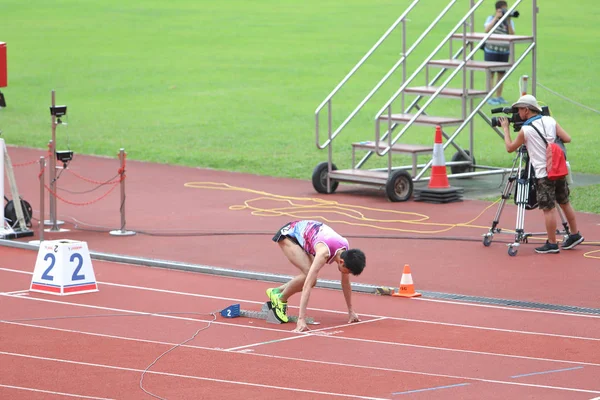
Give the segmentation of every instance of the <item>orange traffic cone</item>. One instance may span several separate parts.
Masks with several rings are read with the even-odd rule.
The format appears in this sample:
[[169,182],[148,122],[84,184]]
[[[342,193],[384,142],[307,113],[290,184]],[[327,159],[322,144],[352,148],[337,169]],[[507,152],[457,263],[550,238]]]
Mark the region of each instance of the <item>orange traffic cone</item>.
[[434,189],[448,188],[450,187],[447,175],[446,167],[443,150],[441,126],[436,126],[435,138],[434,142],[433,153],[432,172],[428,186],[429,189],[436,188]]
[[401,279],[398,293],[393,293],[392,296],[401,297],[414,297],[421,296],[421,294],[415,291],[412,277],[409,265],[407,263],[404,267],[403,273]]

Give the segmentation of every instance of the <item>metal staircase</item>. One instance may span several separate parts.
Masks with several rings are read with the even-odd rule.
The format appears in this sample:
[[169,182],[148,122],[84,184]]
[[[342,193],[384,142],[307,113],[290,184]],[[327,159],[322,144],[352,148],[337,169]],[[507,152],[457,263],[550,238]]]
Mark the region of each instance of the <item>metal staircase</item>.
[[[418,157],[429,156],[434,151],[432,146],[405,143],[412,126],[440,126],[445,138],[444,149],[452,145],[457,151],[446,165],[452,169],[449,178],[465,178],[477,175],[507,173],[508,169],[476,165],[474,147],[474,119],[478,114],[491,126],[491,121],[481,110],[496,90],[531,53],[532,65],[532,88],[535,96],[536,68],[536,23],[537,7],[536,0],[517,0],[513,5],[488,33],[475,32],[475,12],[485,0],[470,0],[470,8],[435,48],[408,77],[407,59],[456,4],[458,0],[451,0],[408,49],[406,41],[406,18],[421,0],[414,0],[406,10],[315,110],[317,148],[328,150],[328,161],[318,164],[313,171],[312,183],[318,193],[332,193],[337,189],[339,182],[350,182],[384,187],[390,201],[407,201],[412,195],[414,182],[429,181],[427,173],[433,162],[418,164]],[[334,98],[355,73],[399,25],[402,29],[402,56],[337,128],[333,129],[332,104]],[[369,101],[391,76],[402,73],[402,83],[398,89],[379,110],[374,117],[375,127],[374,139],[352,143],[352,158],[351,169],[338,170],[333,161],[332,144],[348,124]],[[494,30],[524,1],[532,3],[532,34],[527,36],[493,34]],[[511,56],[508,63],[479,61],[472,59],[486,43],[509,44]],[[427,113],[427,108],[440,97],[460,100],[460,115],[433,116]],[[412,165],[392,166],[392,154],[410,155]],[[387,167],[369,169],[365,166],[373,156],[380,158],[387,156]],[[455,138],[468,127],[469,136],[469,149],[463,149],[457,144]],[[321,143],[320,116],[327,110],[327,138]],[[485,88],[475,88],[475,75],[477,71],[485,73]],[[493,86],[491,74],[497,71],[506,71],[504,77]],[[515,54],[515,44],[529,44],[519,55]],[[443,47],[450,49],[447,58],[437,58]],[[457,77],[462,78],[459,86],[448,86]],[[417,96],[410,104],[406,105],[406,95]],[[356,160],[356,151],[367,152],[360,160]],[[425,84],[418,85],[415,81],[425,75]],[[454,42],[460,43],[459,50],[453,51]],[[494,128],[501,138],[503,133]],[[450,135],[448,128],[455,129]],[[439,70],[434,75],[431,70]]]

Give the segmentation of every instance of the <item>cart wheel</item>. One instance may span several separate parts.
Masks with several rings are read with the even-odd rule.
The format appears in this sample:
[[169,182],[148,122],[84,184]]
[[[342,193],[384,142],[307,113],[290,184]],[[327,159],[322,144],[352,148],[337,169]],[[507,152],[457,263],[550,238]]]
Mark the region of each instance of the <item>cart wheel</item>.
[[[338,186],[340,182],[331,180],[331,190],[327,192],[328,162],[322,162],[317,165],[314,170],[312,176],[312,183],[314,188],[318,193],[327,194],[334,193]],[[336,164],[332,164],[332,170],[337,170]]]
[[386,183],[385,189],[388,197],[390,201],[395,202],[400,202],[407,201],[412,196],[413,188],[413,181],[411,175],[407,171],[403,170],[396,170],[391,174]]
[[508,248],[508,252],[509,256],[516,256],[518,251],[517,249],[511,246]]
[[[468,172],[472,172],[475,170],[473,166],[474,165],[452,165],[450,169],[452,174],[455,174]],[[457,152],[452,156],[451,161],[469,161],[459,152]],[[464,150],[464,152],[470,156],[470,154],[469,150]],[[475,164],[475,160],[473,157],[472,163]],[[463,179],[467,179],[465,178],[460,178]]]
[[488,235],[484,236],[483,241],[484,246],[489,247],[491,244],[492,240],[491,236],[486,236]]

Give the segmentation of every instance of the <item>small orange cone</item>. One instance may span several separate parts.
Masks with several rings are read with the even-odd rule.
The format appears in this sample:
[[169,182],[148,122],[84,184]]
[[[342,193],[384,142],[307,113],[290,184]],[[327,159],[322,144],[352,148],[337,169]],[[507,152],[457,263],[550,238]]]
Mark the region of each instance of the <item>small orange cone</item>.
[[440,126],[436,126],[435,137],[433,151],[433,155],[432,170],[429,183],[427,188],[434,189],[450,188],[448,179],[442,141],[442,134]]
[[400,284],[398,293],[393,293],[392,296],[399,297],[417,297],[422,295],[415,291],[412,277],[409,265],[405,264]]

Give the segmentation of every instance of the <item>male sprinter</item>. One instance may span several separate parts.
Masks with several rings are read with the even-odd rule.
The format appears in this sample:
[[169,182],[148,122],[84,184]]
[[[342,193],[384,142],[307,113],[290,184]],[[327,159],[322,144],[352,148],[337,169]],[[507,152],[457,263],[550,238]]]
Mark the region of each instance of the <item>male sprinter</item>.
[[267,289],[267,293],[277,317],[283,322],[287,322],[287,300],[294,294],[301,291],[300,310],[297,325],[293,332],[301,332],[308,329],[305,319],[307,307],[311,291],[317,281],[318,274],[323,266],[336,262],[341,275],[341,281],[343,293],[348,309],[349,323],[361,321],[352,308],[351,295],[352,291],[349,274],[358,275],[363,271],[366,261],[364,253],[358,249],[349,249],[348,241],[328,226],[318,221],[306,220],[289,222],[277,232],[272,240],[277,243],[289,261],[300,270],[300,274],[278,288]]

